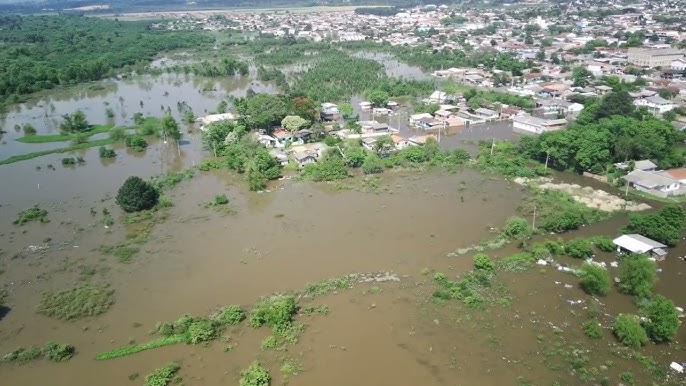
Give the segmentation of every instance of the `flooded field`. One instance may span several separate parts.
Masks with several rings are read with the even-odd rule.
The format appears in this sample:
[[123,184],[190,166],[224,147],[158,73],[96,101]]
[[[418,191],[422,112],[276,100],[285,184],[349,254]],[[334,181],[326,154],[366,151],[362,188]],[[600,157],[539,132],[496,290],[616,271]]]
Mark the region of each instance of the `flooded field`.
[[[3,385],[108,385],[143,384],[145,375],[171,361],[179,362],[184,385],[237,385],[241,372],[256,358],[271,371],[272,384],[315,385],[579,385],[581,368],[598,380],[608,376],[614,385],[629,370],[638,384],[651,384],[651,376],[638,361],[615,356],[610,315],[636,311],[634,300],[615,291],[597,301],[578,289],[578,278],[549,267],[536,267],[520,273],[501,272],[497,278],[498,299],[483,310],[469,309],[459,300],[435,301],[433,273],[442,272],[452,281],[472,268],[471,254],[456,258],[449,253],[489,238],[514,213],[528,192],[525,187],[466,168],[453,173],[391,170],[380,177],[351,179],[342,185],[273,181],[265,193],[248,192],[241,177],[227,172],[201,172],[165,193],[175,205],[164,210],[141,249],[127,264],[102,252],[143,232],[136,224],[124,225],[124,217],[112,198],[124,179],[132,174],[147,177],[196,166],[205,156],[198,133],[190,128],[179,148],[157,141],[141,154],[115,147],[119,155],[114,162],[100,160],[96,147],[72,154],[86,158],[85,166],[59,166],[60,153],[0,167],[0,286],[10,291],[6,306],[0,309],[0,354],[52,340],[76,346],[78,354],[67,362],[0,363]],[[3,117],[2,126],[9,129],[0,146],[0,158],[61,144],[22,144],[14,140],[24,135],[12,127],[30,122],[42,134],[59,132],[59,116],[81,108],[92,123],[104,123],[106,108],[115,109],[114,125],[131,125],[134,112],[160,117],[167,105],[179,120],[176,103],[187,102],[198,116],[214,109],[220,100],[254,91],[275,92],[274,87],[244,78],[221,80],[168,74],[113,81],[38,96]],[[390,276],[399,280],[354,282],[352,287],[312,299],[302,298],[299,320],[307,325],[298,343],[279,350],[261,349],[261,341],[271,334],[268,328],[252,329],[246,322],[232,327],[208,345],[177,344],[107,361],[94,361],[96,354],[149,339],[158,322],[173,321],[184,315],[207,316],[223,305],[240,304],[249,310],[262,295],[300,291],[308,283],[353,273]],[[80,283],[103,283],[115,291],[113,305],[105,314],[66,323],[37,313],[35,309],[45,291],[58,291]],[[442,133],[442,146],[474,148],[476,140],[514,139],[509,123],[499,121]],[[661,265],[657,290],[681,306],[686,305],[682,282],[686,264],[675,257],[686,255],[682,242]],[[621,215],[560,237],[613,236],[628,220]],[[591,342],[580,327],[593,303],[601,310],[605,339]],[[654,356],[662,367],[686,357],[679,342],[667,347],[650,344],[642,352]],[[49,223],[11,224],[19,212],[37,203],[48,210]],[[404,113],[380,118],[408,136],[423,133],[407,127]],[[599,182],[556,173],[556,179],[618,193]],[[206,204],[219,194],[227,194],[231,210],[221,211]],[[498,259],[519,251],[515,242],[486,253]],[[304,306],[327,307],[328,314],[305,315]],[[282,364],[297,362],[298,374],[284,375]],[[562,257],[559,262],[577,266],[581,261]],[[614,254],[600,254],[599,260],[611,262]],[[102,220],[111,211],[114,221],[109,226]],[[676,342],[686,340],[683,327]],[[574,368],[583,356],[584,366]]]

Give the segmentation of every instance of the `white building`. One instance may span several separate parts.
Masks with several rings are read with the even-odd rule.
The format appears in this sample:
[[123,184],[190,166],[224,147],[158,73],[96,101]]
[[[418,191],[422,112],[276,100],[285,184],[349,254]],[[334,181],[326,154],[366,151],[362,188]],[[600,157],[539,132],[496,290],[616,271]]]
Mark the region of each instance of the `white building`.
[[650,111],[654,113],[662,114],[666,112],[670,111],[676,108],[677,106],[676,104],[657,95],[649,97],[635,100],[634,103],[637,106],[642,107],[646,107]]
[[663,260],[667,253],[665,249],[666,245],[663,244],[638,234],[629,234],[627,235],[623,235],[613,240],[613,243],[617,246],[618,252],[642,254],[647,253],[659,260]]
[[231,113],[224,113],[222,114],[214,114],[208,115],[197,120],[201,123],[200,130],[204,130],[206,126],[207,126],[213,123],[225,121],[232,121],[237,119],[237,116]]
[[676,59],[671,62],[671,69],[679,71],[683,71],[686,70],[686,60],[684,59]]
[[527,134],[540,134],[544,132],[558,130],[566,127],[568,122],[564,119],[546,119],[535,117],[528,115],[518,115],[513,117],[513,131],[518,133]]

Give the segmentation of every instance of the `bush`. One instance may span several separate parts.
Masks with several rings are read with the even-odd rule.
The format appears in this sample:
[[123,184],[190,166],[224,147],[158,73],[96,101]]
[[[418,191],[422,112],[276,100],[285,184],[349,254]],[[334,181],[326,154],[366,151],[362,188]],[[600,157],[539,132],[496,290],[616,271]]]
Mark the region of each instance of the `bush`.
[[306,179],[313,181],[332,181],[344,179],[348,177],[348,172],[344,162],[340,157],[332,156],[326,156],[321,160],[314,164],[309,164],[305,166],[301,174]]
[[37,130],[30,124],[24,124],[22,128],[25,136],[30,136],[35,135],[37,134]]
[[615,251],[616,247],[611,239],[607,237],[603,236],[596,236],[591,239],[591,241],[595,246],[597,248],[601,251],[606,252],[611,252]]
[[218,337],[221,331],[219,322],[213,320],[201,318],[194,318],[188,326],[186,332],[189,344],[195,344],[212,340]]
[[116,203],[126,212],[135,212],[153,208],[157,203],[159,199],[159,193],[151,184],[136,176],[130,176],[120,188],[116,197]]
[[121,140],[126,138],[126,129],[122,127],[114,127],[110,129],[109,133],[109,137],[114,140],[117,141]]
[[68,290],[55,293],[48,292],[43,294],[40,304],[36,308],[37,312],[41,313],[48,316],[66,320],[72,320],[90,316],[96,316],[106,312],[109,307],[113,304],[113,295],[114,291],[102,285],[86,284],[80,284]]
[[529,225],[527,220],[521,217],[513,216],[508,219],[503,229],[503,234],[509,238],[515,238],[513,239],[523,240],[527,238],[531,235],[532,231],[531,227]]
[[137,151],[141,151],[145,150],[148,146],[148,144],[146,140],[141,136],[137,135],[127,136],[125,142],[127,147]]
[[145,386],[166,386],[175,381],[175,379],[179,379],[175,374],[180,370],[180,366],[176,363],[172,362],[146,376],[145,381]]
[[229,201],[226,195],[224,194],[219,194],[221,195],[216,195],[214,198],[214,202],[212,203],[216,206],[229,204],[228,203]]
[[49,341],[44,345],[42,352],[43,356],[52,361],[57,362],[63,362],[68,360],[74,356],[75,352],[75,347],[65,344],[59,344]]
[[647,320],[646,327],[647,332],[651,339],[656,342],[663,342],[672,341],[675,337],[680,324],[677,311],[672,301],[661,295],[656,295],[647,305],[645,308]]
[[631,348],[637,349],[644,345],[648,340],[647,334],[641,325],[639,318],[637,316],[629,314],[619,314],[617,317],[613,326],[613,333],[622,344]]
[[380,173],[384,170],[384,166],[383,162],[377,154],[369,153],[365,158],[362,164],[362,169],[364,174],[375,174]]
[[619,287],[622,292],[639,297],[649,297],[652,293],[654,284],[656,280],[656,264],[645,255],[631,254],[624,257],[620,262],[620,271],[619,276],[620,280]]
[[580,283],[583,290],[590,295],[607,295],[610,289],[611,283],[609,272],[605,268],[593,263],[585,263],[581,269],[581,281]]
[[295,297],[289,295],[278,295],[271,298],[263,300],[256,304],[250,315],[250,325],[255,328],[266,325],[275,329],[286,328],[292,323],[292,319],[297,310]]
[[596,319],[590,319],[586,321],[582,325],[585,335],[592,339],[598,339],[602,338],[603,334],[602,329]]
[[495,269],[495,264],[486,254],[481,253],[474,255],[474,268],[478,270],[493,272]]
[[103,146],[99,148],[99,154],[100,158],[112,158],[116,157],[116,153],[113,149],[109,149]]
[[257,361],[254,361],[248,368],[241,373],[240,386],[267,386],[270,384],[271,378],[267,370],[260,365]]
[[568,241],[565,246],[565,250],[568,255],[575,258],[589,258],[594,255],[594,251],[592,245],[588,240],[579,238]]
[[48,215],[48,211],[40,208],[38,205],[32,207],[24,210],[19,213],[17,219],[13,221],[13,225],[23,225],[26,223],[34,221],[38,221],[42,223],[46,223],[49,222]]
[[225,307],[219,310],[213,317],[216,320],[223,324],[230,325],[236,325],[246,318],[246,314],[242,307],[238,305],[230,305],[232,306]]

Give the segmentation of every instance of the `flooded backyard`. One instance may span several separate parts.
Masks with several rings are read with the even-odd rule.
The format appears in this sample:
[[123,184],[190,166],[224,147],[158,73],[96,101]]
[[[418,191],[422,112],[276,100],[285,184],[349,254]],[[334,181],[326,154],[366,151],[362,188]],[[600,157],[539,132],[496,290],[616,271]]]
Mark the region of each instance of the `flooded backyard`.
[[[584,352],[594,368],[616,381],[621,372],[631,371],[639,384],[650,384],[651,377],[638,362],[614,356],[608,365],[609,318],[603,318],[607,340],[589,341],[580,327],[592,302],[609,314],[637,311],[633,299],[615,291],[598,301],[582,292],[575,277],[546,266],[519,273],[503,272],[498,278],[508,302],[481,310],[468,309],[460,301],[436,302],[433,274],[440,271],[453,280],[472,268],[472,255],[452,256],[451,252],[490,238],[530,193],[526,187],[467,168],[452,172],[387,171],[380,177],[351,179],[346,186],[275,180],[264,193],[247,192],[243,178],[225,171],[199,172],[166,193],[174,204],[155,225],[142,249],[126,264],[103,252],[103,246],[119,244],[141,231],[134,225],[126,225],[112,196],[129,175],[148,177],[194,167],[206,156],[198,132],[186,126],[180,148],[155,139],[144,153],[115,146],[118,156],[113,162],[100,160],[97,147],[68,154],[85,158],[84,166],[62,167],[60,153],[0,166],[0,285],[10,292],[5,309],[0,307],[0,354],[51,340],[74,345],[79,353],[67,362],[0,363],[3,385],[140,385],[147,374],[171,361],[179,362],[184,385],[237,385],[241,371],[257,358],[272,372],[272,384],[315,385],[521,385],[580,384],[578,374],[568,370],[567,346]],[[24,144],[15,141],[24,134],[13,126],[31,123],[41,135],[59,133],[60,116],[81,108],[91,123],[133,124],[133,113],[160,117],[168,106],[178,121],[182,119],[175,105],[185,102],[201,117],[230,96],[244,96],[250,87],[257,92],[276,92],[275,86],[243,78],[208,79],[167,74],[101,82],[68,90],[42,94],[10,110],[0,121],[6,132],[0,145],[0,158],[60,146],[64,143]],[[331,309],[328,315],[298,316],[307,325],[298,343],[281,350],[263,350],[260,342],[270,334],[268,328],[254,329],[244,323],[227,329],[223,337],[206,346],[178,344],[101,362],[93,358],[104,351],[150,340],[157,323],[175,320],[186,314],[204,316],[225,305],[240,304],[249,310],[261,296],[300,291],[306,284],[353,273],[380,274],[399,279],[386,282],[366,281],[306,302]],[[105,314],[72,322],[58,321],[35,312],[44,291],[57,291],[84,282],[109,284],[116,301]],[[474,149],[477,140],[514,139],[509,122],[494,122],[442,133],[442,146]],[[681,306],[686,305],[682,282],[686,264],[675,257],[686,255],[682,242],[661,265],[657,290]],[[624,213],[569,234],[545,236],[551,239],[615,235],[628,220]],[[663,366],[686,357],[678,343],[668,348],[649,344],[645,351]],[[49,223],[11,224],[19,212],[37,203],[49,211]],[[400,114],[379,118],[409,136],[424,133],[407,127],[407,116]],[[599,182],[555,173],[557,179],[618,193]],[[231,211],[221,212],[206,204],[219,194],[227,194]],[[515,241],[487,254],[499,259],[517,252],[519,246]],[[286,377],[279,370],[286,359],[301,363],[299,374]],[[103,209],[113,213],[114,225],[103,224]],[[377,56],[386,63],[387,72],[402,65]],[[603,253],[597,259],[610,263],[615,255]],[[581,261],[562,257],[561,262],[577,266]],[[686,333],[682,327],[676,341],[685,341]],[[106,108],[114,109],[114,118],[106,119]],[[398,69],[405,74],[419,69]]]

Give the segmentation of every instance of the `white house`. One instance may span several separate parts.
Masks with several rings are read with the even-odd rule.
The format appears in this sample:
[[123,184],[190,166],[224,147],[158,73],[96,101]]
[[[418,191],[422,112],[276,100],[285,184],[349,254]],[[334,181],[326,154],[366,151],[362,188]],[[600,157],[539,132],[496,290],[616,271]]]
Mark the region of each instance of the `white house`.
[[417,126],[419,125],[419,121],[423,118],[432,118],[432,115],[428,113],[422,113],[418,114],[414,114],[409,116],[409,124],[412,126]]
[[522,134],[540,134],[544,132],[558,130],[566,127],[568,122],[564,119],[551,119],[551,120],[535,117],[528,115],[518,115],[513,117],[513,131]]
[[663,244],[638,234],[629,234],[627,235],[623,235],[613,240],[613,242],[617,247],[617,251],[621,253],[633,253],[642,254],[647,253],[658,260],[664,260],[667,253],[665,249],[666,245]]
[[664,172],[653,172],[636,169],[627,174],[624,178],[632,186],[638,190],[644,191],[651,194],[662,197],[674,196],[679,194],[681,189],[681,183],[676,179]]
[[686,59],[683,59],[679,58],[681,59],[676,59],[671,62],[671,69],[679,71],[683,71],[686,70]]
[[662,114],[666,112],[670,111],[676,108],[677,106],[676,104],[657,95],[653,96],[634,100],[634,105],[641,107],[646,107],[650,112]]
[[434,103],[436,104],[440,104],[446,101],[446,93],[441,91],[434,91],[430,96],[429,98],[425,100],[425,103],[430,104]]

